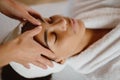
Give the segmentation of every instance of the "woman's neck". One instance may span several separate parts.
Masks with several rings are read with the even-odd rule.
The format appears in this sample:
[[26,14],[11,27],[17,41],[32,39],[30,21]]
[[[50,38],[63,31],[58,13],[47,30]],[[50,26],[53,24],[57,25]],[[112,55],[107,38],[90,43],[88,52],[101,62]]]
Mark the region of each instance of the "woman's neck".
[[80,43],[79,46],[80,47],[78,47],[80,52],[86,49],[87,47],[88,49],[88,45],[89,46],[101,38],[111,30],[112,29],[86,29],[85,33],[84,34],[83,38]]

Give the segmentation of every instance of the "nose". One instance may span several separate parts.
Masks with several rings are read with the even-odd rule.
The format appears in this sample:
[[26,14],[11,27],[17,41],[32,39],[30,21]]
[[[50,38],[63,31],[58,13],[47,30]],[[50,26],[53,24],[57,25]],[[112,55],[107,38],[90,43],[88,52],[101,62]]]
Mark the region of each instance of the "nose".
[[56,20],[54,24],[54,29],[57,31],[66,31],[67,29],[67,21],[63,18],[59,18],[61,19]]

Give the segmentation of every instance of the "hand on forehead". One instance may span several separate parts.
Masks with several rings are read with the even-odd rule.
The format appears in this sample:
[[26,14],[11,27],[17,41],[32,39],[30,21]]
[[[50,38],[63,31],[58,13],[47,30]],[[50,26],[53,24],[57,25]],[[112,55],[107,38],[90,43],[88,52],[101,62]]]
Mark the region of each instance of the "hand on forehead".
[[[75,50],[78,46],[78,44],[81,40],[80,36],[81,37],[84,31],[84,29],[82,23],[80,21],[74,20],[73,19],[61,16],[56,15],[54,16],[53,16],[47,19],[48,18],[44,18],[42,17],[38,20],[40,20],[42,24],[41,24],[43,28],[42,27],[42,31],[39,34],[35,36],[36,41],[37,41],[43,45],[44,46],[48,48],[55,53],[58,58],[57,61],[61,62],[62,61],[63,61],[70,56],[74,55],[78,51],[80,50],[75,51],[77,50]],[[23,30],[23,32],[34,28],[37,26],[30,24],[32,23],[27,22],[23,27],[22,32]],[[76,28],[78,29],[75,29]],[[71,46],[73,47],[70,47]]]

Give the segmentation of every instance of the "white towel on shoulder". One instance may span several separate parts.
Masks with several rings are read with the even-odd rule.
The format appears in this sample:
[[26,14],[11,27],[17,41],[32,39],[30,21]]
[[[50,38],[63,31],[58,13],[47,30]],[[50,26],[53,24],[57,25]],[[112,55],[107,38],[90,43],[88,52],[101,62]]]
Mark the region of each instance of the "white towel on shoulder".
[[90,73],[96,70],[104,65],[105,65],[112,60],[118,57],[120,57],[120,25],[117,26],[117,27],[103,37],[103,38],[96,42],[87,49],[78,55],[69,59],[68,62],[70,65],[71,66],[77,71],[81,73],[86,74]]

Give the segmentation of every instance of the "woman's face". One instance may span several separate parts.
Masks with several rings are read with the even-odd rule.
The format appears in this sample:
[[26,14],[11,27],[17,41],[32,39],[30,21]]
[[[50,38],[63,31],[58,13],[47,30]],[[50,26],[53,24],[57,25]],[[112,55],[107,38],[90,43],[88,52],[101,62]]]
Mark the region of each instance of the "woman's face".
[[62,60],[64,60],[69,57],[73,55],[74,55],[80,51],[78,47],[79,47],[80,43],[80,42],[82,39],[83,35],[85,31],[84,25],[83,24],[80,20],[76,20],[61,16],[57,15],[53,16],[48,19],[45,19],[43,18],[40,20],[42,24],[42,31],[35,37],[37,41],[41,43],[43,45],[47,47],[52,51],[54,52],[57,57],[57,61],[60,62]]

